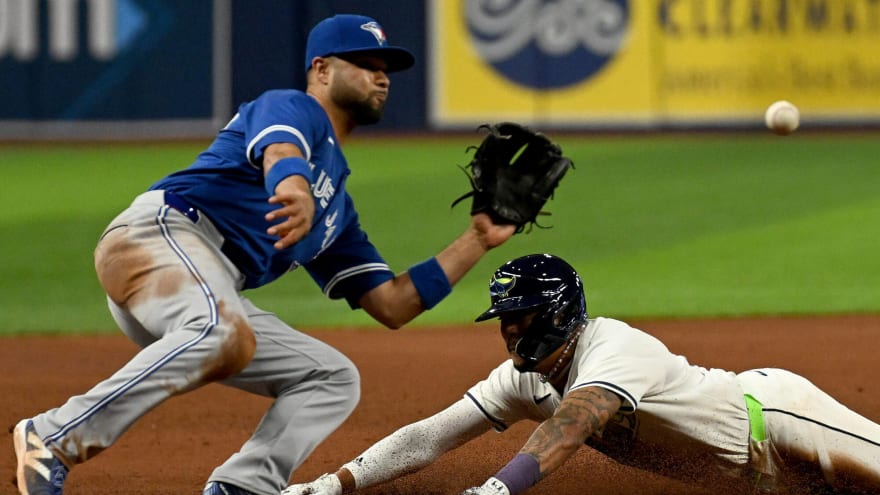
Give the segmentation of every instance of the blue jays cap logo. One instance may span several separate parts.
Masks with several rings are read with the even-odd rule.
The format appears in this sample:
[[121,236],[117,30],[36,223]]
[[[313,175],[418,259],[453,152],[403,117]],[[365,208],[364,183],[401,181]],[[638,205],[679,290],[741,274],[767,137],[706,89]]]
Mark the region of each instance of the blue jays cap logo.
[[516,284],[516,278],[514,277],[500,276],[502,277],[494,276],[490,284],[490,296],[493,298],[502,298],[507,297]]
[[375,38],[380,47],[387,45],[387,40],[384,31],[381,27],[377,22],[373,21],[361,25],[360,28],[372,34]]

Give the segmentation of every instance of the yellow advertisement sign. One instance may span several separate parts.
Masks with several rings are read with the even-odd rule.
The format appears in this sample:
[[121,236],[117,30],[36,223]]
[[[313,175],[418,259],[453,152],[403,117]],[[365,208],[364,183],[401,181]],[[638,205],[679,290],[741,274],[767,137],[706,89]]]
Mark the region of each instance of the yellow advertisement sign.
[[[568,122],[651,119],[650,52],[646,29],[631,29],[639,25],[646,27],[649,23],[644,10],[622,8],[627,2],[592,2],[598,6],[590,12],[577,7],[591,2],[560,2],[524,1],[498,2],[478,0],[433,0],[429,22],[433,25],[430,46],[432,65],[429,78],[431,117],[434,124],[442,126],[501,120]],[[561,73],[570,77],[559,83],[545,80]],[[593,55],[592,66],[582,70],[579,63]],[[590,20],[590,15],[603,17]]]
[[468,126],[489,121],[512,120],[559,125],[636,126],[684,122],[726,123],[752,120],[773,100],[784,99],[796,102],[806,116],[821,120],[880,120],[880,16],[880,2],[873,0],[514,0],[503,2],[488,0],[432,0],[429,22],[431,26],[430,113],[432,123],[439,127]]
[[667,1],[656,3],[661,6],[657,37],[663,47],[659,65],[663,68],[655,82],[660,112],[670,118],[686,118],[744,117],[776,100],[787,99],[796,102],[803,112],[818,118],[857,118],[861,116],[880,117],[880,2],[869,0],[793,0],[733,1],[729,0],[699,1]]

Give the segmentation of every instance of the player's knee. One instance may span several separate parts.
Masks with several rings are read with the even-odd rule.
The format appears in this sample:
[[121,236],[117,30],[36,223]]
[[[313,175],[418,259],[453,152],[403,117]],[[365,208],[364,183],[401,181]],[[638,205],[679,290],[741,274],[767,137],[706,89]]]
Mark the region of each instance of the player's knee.
[[213,329],[218,342],[213,358],[208,360],[203,367],[203,378],[205,382],[219,381],[243,371],[253,358],[256,348],[256,341],[253,330],[244,318],[239,317],[230,320],[224,321]]
[[347,391],[346,395],[350,398],[352,410],[356,406],[360,399],[360,395],[361,391],[360,386],[360,376],[358,371],[354,364],[351,364],[350,368],[347,369],[347,373],[350,378],[346,386]]
[[331,373],[328,374],[327,381],[327,385],[333,388],[336,396],[340,398],[344,406],[348,408],[349,412],[353,410],[359,402],[361,393],[359,372],[355,365],[347,358],[342,356]]

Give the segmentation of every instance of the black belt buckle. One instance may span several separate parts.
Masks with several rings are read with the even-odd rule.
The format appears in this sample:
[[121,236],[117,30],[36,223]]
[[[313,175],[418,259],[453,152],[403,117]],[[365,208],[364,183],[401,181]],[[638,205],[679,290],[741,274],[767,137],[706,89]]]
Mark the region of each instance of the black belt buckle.
[[164,191],[164,198],[165,204],[179,212],[195,223],[199,221],[199,214],[197,210],[186,202],[182,197],[170,191]]

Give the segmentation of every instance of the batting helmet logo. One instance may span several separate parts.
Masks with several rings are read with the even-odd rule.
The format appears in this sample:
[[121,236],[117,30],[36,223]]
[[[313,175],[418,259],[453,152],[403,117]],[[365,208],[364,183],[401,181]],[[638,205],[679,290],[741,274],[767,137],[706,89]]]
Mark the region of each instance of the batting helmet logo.
[[511,289],[513,289],[516,284],[516,278],[510,277],[493,277],[493,278],[490,284],[490,293],[491,297],[503,298],[507,297]]

